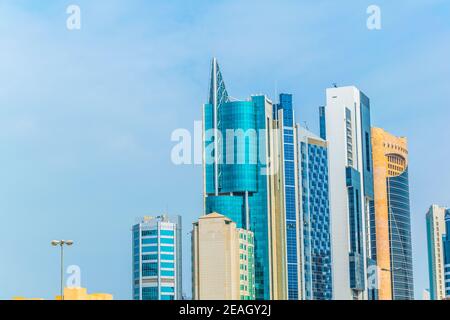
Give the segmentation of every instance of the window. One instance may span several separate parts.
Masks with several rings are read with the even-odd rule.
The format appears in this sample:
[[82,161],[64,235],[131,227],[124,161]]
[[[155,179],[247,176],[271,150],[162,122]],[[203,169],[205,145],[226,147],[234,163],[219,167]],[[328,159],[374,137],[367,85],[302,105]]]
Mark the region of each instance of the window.
[[143,263],[142,268],[142,273],[144,277],[149,276],[157,276],[158,272],[157,263]]
[[161,254],[160,258],[162,259],[160,260],[167,260],[172,261],[174,260],[174,256],[169,254]]
[[351,112],[347,107],[346,110],[346,120],[347,140],[347,156],[348,166],[353,166],[353,138],[352,133],[353,135],[352,126],[352,121],[351,116],[352,116]]
[[371,159],[370,150],[370,145],[371,147],[369,133],[367,132],[365,132],[365,139],[366,149],[365,147],[366,155],[366,169],[369,173],[371,170],[371,166],[370,157]]
[[174,293],[175,291],[174,287],[163,287],[165,286],[161,287],[161,292],[164,293]]
[[158,259],[158,255],[156,254],[152,254],[148,255],[143,255],[142,258],[143,261],[156,260]]
[[157,238],[145,238],[147,239],[142,239],[142,243],[143,245],[150,244],[157,244],[158,240]]
[[174,247],[170,246],[161,246],[161,252],[169,253],[173,253],[174,251]]
[[142,299],[145,300],[157,300],[158,298],[158,287],[144,287],[146,288],[142,288]]
[[157,234],[157,230],[143,230],[142,232],[142,236],[156,236]]
[[173,269],[174,267],[174,263],[165,262],[161,262],[161,268],[169,269]]
[[161,238],[160,241],[162,244],[172,244],[174,243],[174,239],[172,238]]
[[161,236],[169,236],[173,237],[174,235],[174,231],[172,230],[161,230],[160,233]]
[[164,277],[173,277],[174,275],[174,271],[162,270],[161,271],[161,276]]
[[147,247],[142,247],[142,252],[147,253],[153,252],[157,252],[157,246],[145,246]]

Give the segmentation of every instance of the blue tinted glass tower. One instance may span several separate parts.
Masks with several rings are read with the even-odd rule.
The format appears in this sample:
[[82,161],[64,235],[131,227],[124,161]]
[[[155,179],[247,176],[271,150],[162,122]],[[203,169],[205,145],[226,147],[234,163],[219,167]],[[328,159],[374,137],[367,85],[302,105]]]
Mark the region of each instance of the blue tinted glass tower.
[[281,131],[282,143],[281,141],[283,160],[281,164],[282,168],[282,183],[284,186],[284,214],[286,221],[286,258],[287,280],[288,300],[299,300],[301,297],[301,267],[300,250],[301,246],[300,239],[300,221],[298,201],[298,159],[297,128],[294,122],[294,112],[291,94],[280,94],[279,99],[279,104],[274,106],[274,118],[278,120]]
[[397,137],[380,128],[372,128],[372,150],[374,173],[375,207],[371,209],[371,230],[372,256],[375,260],[380,271],[377,291],[379,300],[414,300],[413,270],[412,255],[410,205],[408,169],[408,146],[406,137]]
[[405,168],[404,172],[397,176],[392,176],[387,179],[389,217],[390,242],[391,256],[392,290],[394,300],[414,300],[413,270],[411,232],[410,202],[409,195],[409,183],[408,168]]
[[333,296],[332,279],[332,263],[330,233],[329,181],[328,180],[328,155],[327,142],[311,133],[303,128],[299,128],[298,138],[300,151],[300,185],[302,213],[302,244],[304,288],[304,300],[331,300]]
[[134,300],[180,300],[182,297],[181,230],[181,217],[177,216],[170,218],[165,215],[155,217],[145,217],[132,228],[133,248],[133,280],[132,287]]
[[282,250],[284,237],[280,233],[285,229],[281,225],[280,213],[276,210],[282,207],[275,205],[277,194],[276,188],[277,158],[275,145],[278,139],[274,136],[273,103],[264,96],[253,96],[247,101],[236,101],[229,97],[216,59],[213,59],[212,66],[209,100],[204,106],[204,198],[205,214],[216,212],[229,218],[236,223],[238,228],[250,230],[254,233],[255,289],[256,300],[281,298],[283,290]]

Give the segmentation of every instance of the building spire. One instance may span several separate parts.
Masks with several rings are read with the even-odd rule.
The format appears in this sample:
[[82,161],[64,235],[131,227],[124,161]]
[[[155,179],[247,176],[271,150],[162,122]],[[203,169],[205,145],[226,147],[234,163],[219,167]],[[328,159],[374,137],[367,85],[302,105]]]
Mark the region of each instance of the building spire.
[[210,84],[209,101],[210,104],[219,106],[229,101],[228,93],[227,92],[220,69],[217,59],[215,57],[212,59],[211,74]]
[[213,58],[212,63],[211,77],[209,99],[209,104],[213,106],[213,126],[215,139],[214,140],[214,182],[215,196],[219,195],[219,179],[220,181],[219,163],[221,154],[219,148],[219,143],[222,143],[219,140],[220,135],[217,134],[217,132],[221,126],[221,116],[220,118],[222,105],[229,102],[229,98],[218,63],[216,58]]

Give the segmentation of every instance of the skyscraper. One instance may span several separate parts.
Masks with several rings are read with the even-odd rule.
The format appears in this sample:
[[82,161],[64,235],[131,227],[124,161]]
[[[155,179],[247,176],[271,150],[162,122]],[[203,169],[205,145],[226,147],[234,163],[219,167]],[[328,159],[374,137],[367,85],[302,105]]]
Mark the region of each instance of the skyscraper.
[[252,232],[244,229],[237,228],[235,223],[226,217],[217,213],[213,213],[202,217],[194,224],[192,236],[193,270],[193,298],[197,300],[255,300],[254,262],[254,241]]
[[372,141],[374,176],[375,204],[375,216],[372,231],[372,255],[376,261],[379,268],[379,300],[414,300],[413,268],[412,261],[411,226],[408,169],[408,152],[407,139],[394,136],[379,128],[372,128]]
[[133,280],[132,287],[134,300],[178,300],[182,298],[182,271],[181,238],[181,216],[170,217],[165,215],[154,217],[145,217],[132,227],[133,253]]
[[280,144],[282,157],[280,164],[281,175],[280,176],[281,183],[284,187],[283,193],[284,199],[284,207],[285,225],[286,229],[285,233],[286,239],[286,265],[287,275],[286,279],[287,283],[287,295],[289,300],[298,300],[302,298],[301,233],[301,226],[299,210],[298,167],[298,156],[297,127],[294,122],[295,117],[294,114],[292,96],[291,94],[280,94],[279,99],[279,104],[274,105],[274,117],[278,122],[281,133],[279,136],[281,140]]
[[341,300],[370,298],[367,283],[369,267],[374,265],[370,252],[370,208],[373,203],[373,174],[371,150],[371,135],[370,102],[367,96],[355,87],[330,88],[326,90],[327,102],[325,107],[321,108],[321,136],[329,142],[329,180],[331,223],[331,237],[333,261],[333,289],[334,299]]
[[446,209],[436,205],[432,205],[426,215],[427,233],[428,255],[429,276],[430,284],[430,300],[441,300],[446,297],[445,286],[444,262],[443,239],[447,232],[446,229],[445,217]]
[[443,243],[444,245],[443,250],[444,248],[444,265],[445,287],[445,295],[447,299],[450,299],[450,210],[446,210],[445,220],[446,228],[446,233],[444,237]]
[[332,292],[332,265],[330,231],[329,189],[328,172],[328,147],[326,141],[316,136],[307,130],[299,127],[298,130],[298,137],[300,153],[300,196],[302,211],[301,222],[302,248],[302,270],[304,289],[303,299],[307,300],[331,300],[333,295]]
[[279,166],[281,156],[279,152],[279,137],[276,129],[278,124],[273,118],[273,104],[265,95],[254,96],[244,101],[233,100],[229,97],[216,59],[213,58],[209,100],[204,106],[204,182],[205,214],[216,212],[229,218],[236,223],[237,227],[254,232],[255,260],[255,291],[256,299],[285,299],[287,294],[285,282],[286,277],[284,219],[282,190]]

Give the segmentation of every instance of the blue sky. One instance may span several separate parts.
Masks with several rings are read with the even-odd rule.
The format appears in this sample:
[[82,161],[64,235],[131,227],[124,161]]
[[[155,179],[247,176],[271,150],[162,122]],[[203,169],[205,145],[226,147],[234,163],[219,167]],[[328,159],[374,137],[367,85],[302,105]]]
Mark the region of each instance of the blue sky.
[[[428,285],[424,214],[432,203],[450,206],[450,171],[448,167],[448,122],[450,118],[450,63],[450,3],[445,0],[375,1],[241,1],[160,1],[78,0],[64,1],[0,0],[0,208],[0,300],[19,295],[50,298],[57,294],[59,287],[58,251],[50,246],[51,239],[74,239],[76,244],[66,252],[66,263],[81,266],[83,285],[91,291],[113,293],[116,298],[129,299],[131,290],[131,227],[136,217],[169,211],[184,216],[184,291],[190,293],[190,250],[188,234],[191,224],[202,212],[202,175],[200,166],[174,166],[170,161],[171,132],[178,128],[193,129],[194,121],[201,119],[201,106],[207,99],[210,58],[217,55],[230,95],[243,99],[251,94],[265,93],[272,97],[277,92],[293,92],[297,120],[317,132],[319,106],[325,103],[325,89],[335,82],[341,85],[356,85],[371,98],[373,124],[409,138],[414,260],[417,298]],[[366,8],[373,3],[379,5],[382,13],[382,31],[369,31],[366,27]],[[69,32],[66,28],[66,7],[77,3],[81,8],[82,30]]]

